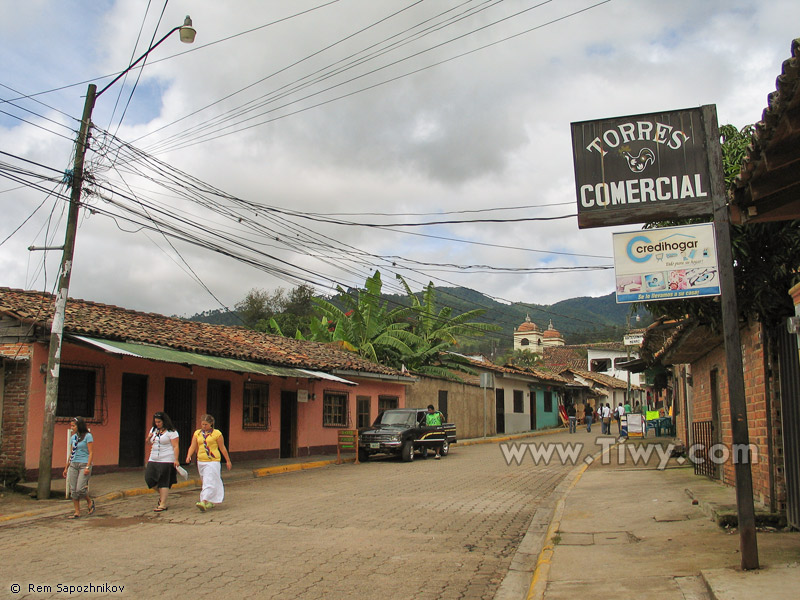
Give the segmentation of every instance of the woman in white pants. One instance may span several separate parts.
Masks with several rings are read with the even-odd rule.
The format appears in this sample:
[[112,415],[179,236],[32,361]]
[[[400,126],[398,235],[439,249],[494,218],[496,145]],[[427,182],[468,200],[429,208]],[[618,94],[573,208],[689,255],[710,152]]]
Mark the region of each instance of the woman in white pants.
[[224,489],[221,477],[221,455],[225,458],[228,471],[233,467],[221,431],[214,429],[215,418],[208,414],[201,416],[201,428],[194,432],[192,442],[187,454],[186,462],[190,463],[193,455],[197,452],[197,459],[198,471],[202,481],[202,487],[200,501],[196,503],[197,508],[203,512],[222,502],[224,498]]

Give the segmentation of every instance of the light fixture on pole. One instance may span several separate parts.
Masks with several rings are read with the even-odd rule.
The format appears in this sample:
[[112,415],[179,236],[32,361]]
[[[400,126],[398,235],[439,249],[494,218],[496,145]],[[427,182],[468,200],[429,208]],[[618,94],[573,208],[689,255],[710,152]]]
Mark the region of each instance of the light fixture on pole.
[[51,330],[46,380],[45,401],[40,449],[37,489],[37,499],[44,499],[50,497],[50,491],[55,418],[58,396],[58,386],[66,307],[69,289],[83,180],[84,159],[87,150],[92,113],[96,99],[112,85],[141,61],[153,50],[177,30],[183,43],[193,43],[196,34],[189,16],[185,17],[184,24],[171,30],[108,84],[98,92],[95,84],[89,84],[77,139],[73,169],[70,177],[71,193],[63,251]]

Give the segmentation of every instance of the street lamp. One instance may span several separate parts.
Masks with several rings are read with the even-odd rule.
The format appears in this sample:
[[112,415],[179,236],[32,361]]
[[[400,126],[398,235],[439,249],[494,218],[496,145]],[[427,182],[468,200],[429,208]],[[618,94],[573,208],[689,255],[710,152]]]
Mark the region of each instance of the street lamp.
[[190,43],[194,41],[196,32],[192,27],[191,18],[187,15],[182,26],[178,26],[172,29],[108,84],[97,93],[95,84],[89,84],[80,127],[76,143],[76,148],[71,180],[71,193],[64,244],[60,269],[59,282],[51,330],[46,381],[45,400],[42,437],[41,441],[37,490],[37,499],[49,498],[50,492],[55,416],[57,406],[59,374],[66,306],[69,289],[83,180],[83,172],[85,155],[88,148],[88,139],[92,113],[96,99],[172,34],[179,30],[181,42]]

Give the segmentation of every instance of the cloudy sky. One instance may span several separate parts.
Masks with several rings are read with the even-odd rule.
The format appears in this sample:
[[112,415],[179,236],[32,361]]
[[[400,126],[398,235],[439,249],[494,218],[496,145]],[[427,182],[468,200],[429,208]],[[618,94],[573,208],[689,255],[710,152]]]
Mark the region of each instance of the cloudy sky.
[[70,296],[141,310],[182,315],[236,304],[252,288],[272,289],[310,282],[319,292],[361,284],[378,267],[388,291],[400,291],[393,275],[402,274],[415,291],[431,280],[438,286],[463,285],[501,300],[543,304],[581,295],[598,296],[613,292],[611,233],[637,226],[577,230],[570,122],[716,104],[720,122],[741,126],[759,120],[800,24],[800,4],[794,0],[560,0],[542,1],[386,0],[186,0],[0,1],[0,287],[54,290],[60,251],[29,251],[27,247],[63,244],[68,190],[61,181],[70,164],[88,83],[102,87],[189,14],[198,33],[194,45],[184,45],[175,33],[150,54],[145,64],[98,96],[92,120],[96,128],[87,158],[89,183],[80,218]]

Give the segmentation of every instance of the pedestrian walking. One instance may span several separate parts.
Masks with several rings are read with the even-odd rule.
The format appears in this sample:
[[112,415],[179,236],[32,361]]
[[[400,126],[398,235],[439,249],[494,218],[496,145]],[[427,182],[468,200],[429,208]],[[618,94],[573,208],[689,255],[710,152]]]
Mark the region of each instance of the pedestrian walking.
[[591,427],[593,419],[594,412],[594,408],[587,402],[584,408],[585,421],[586,425],[586,430],[589,434],[591,431]]
[[85,499],[87,506],[87,514],[92,515],[95,511],[95,501],[91,498],[88,488],[93,462],[93,436],[89,431],[84,418],[75,416],[70,422],[70,427],[72,434],[70,438],[70,455],[63,473],[73,502],[74,509],[73,514],[66,518],[71,519],[80,518],[80,500]]
[[196,505],[201,512],[205,512],[224,500],[224,488],[221,476],[221,455],[225,458],[228,470],[232,469],[232,463],[227,449],[224,443],[224,437],[218,429],[214,429],[215,419],[211,414],[204,414],[201,418],[201,428],[194,432],[191,445],[187,453],[186,462],[190,463],[196,451],[198,472],[202,481],[202,486],[200,498]]
[[163,412],[155,412],[152,425],[146,437],[146,442],[151,445],[150,455],[145,473],[145,481],[149,488],[157,488],[159,496],[158,504],[153,512],[162,512],[168,510],[167,501],[169,490],[173,484],[177,483],[177,469],[180,465],[178,457],[179,453],[179,436],[169,416]]
[[602,408],[602,433],[606,435],[610,435],[611,423],[611,413],[610,406],[607,402]]
[[568,423],[569,427],[568,428],[570,434],[576,433],[577,420],[576,411],[576,406],[572,403],[567,406]]
[[617,421],[618,425],[618,429],[620,436],[622,433],[622,418],[625,414],[625,409],[622,403],[619,403],[615,411],[615,417]]

